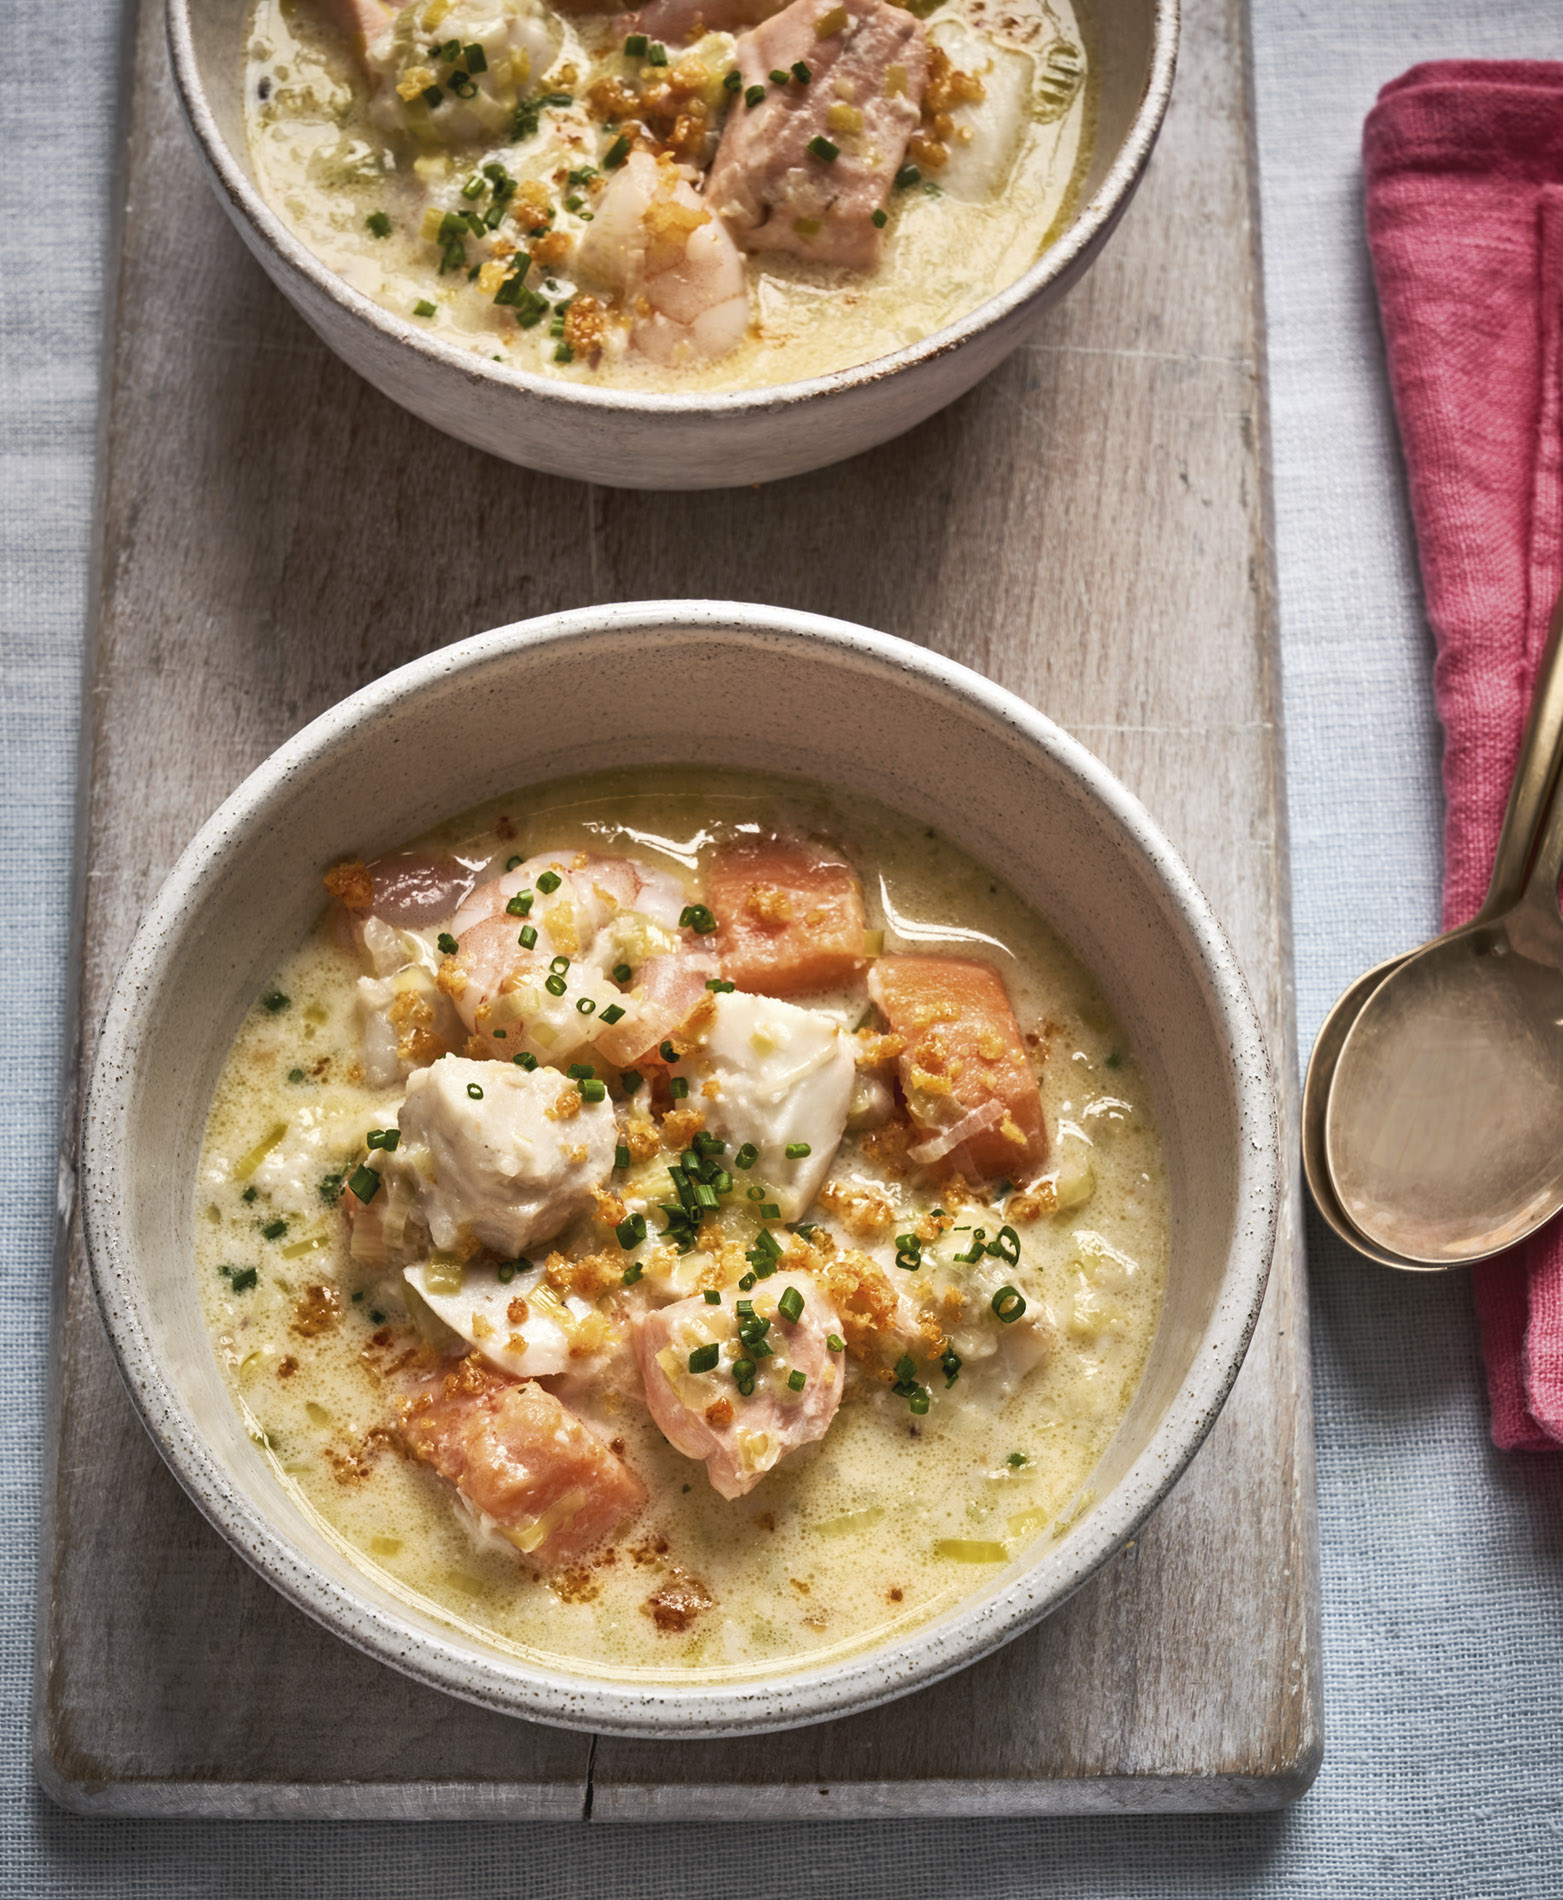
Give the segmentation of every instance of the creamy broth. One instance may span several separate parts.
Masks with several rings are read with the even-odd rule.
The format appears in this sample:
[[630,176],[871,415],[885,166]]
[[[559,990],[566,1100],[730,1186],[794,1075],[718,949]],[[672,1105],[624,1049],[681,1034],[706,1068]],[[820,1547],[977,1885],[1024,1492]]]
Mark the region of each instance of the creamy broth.
[[[1060,1534],[1090,1500],[1090,1474],[1133,1398],[1158,1323],[1166,1269],[1166,1191],[1158,1135],[1135,1059],[1091,975],[1000,878],[928,830],[867,802],[760,776],[667,767],[535,787],[448,822],[419,843],[497,874],[508,862],[627,857],[668,879],[691,907],[703,902],[715,853],[746,833],[825,841],[861,878],[871,969],[903,957],[975,960],[1001,977],[1039,1082],[1048,1146],[1037,1180],[968,1183],[945,1161],[910,1163],[902,1088],[840,1140],[820,1195],[790,1222],[765,1219],[785,1258],[777,1275],[750,1280],[750,1301],[790,1279],[818,1301],[823,1257],[866,1259],[910,1298],[966,1290],[946,1342],[968,1345],[951,1383],[925,1337],[913,1379],[892,1383],[891,1348],[870,1331],[829,1360],[843,1395],[825,1434],[790,1451],[743,1495],[727,1498],[660,1432],[622,1361],[600,1389],[570,1387],[568,1402],[646,1487],[645,1506],[599,1547],[559,1567],[538,1566],[474,1519],[444,1475],[398,1450],[398,1399],[466,1349],[409,1292],[401,1262],[355,1259],[347,1215],[355,1169],[394,1160],[364,1147],[367,1131],[394,1128],[408,1082],[367,1082],[362,954],[336,905],[282,966],[241,1027],[215,1093],[195,1196],[196,1276],[220,1361],[251,1433],[286,1488],[363,1564],[399,1593],[509,1651],[618,1677],[729,1680],[870,1645],[974,1591],[1015,1553]],[[656,1313],[689,1293],[692,1264],[716,1258],[716,1234],[753,1241],[757,1215],[738,1170],[685,1255],[659,1237],[670,1153],[652,1152],[613,1172],[623,1208],[577,1218],[527,1251],[537,1262],[608,1258],[614,1285],[603,1306]],[[628,1097],[612,1064],[595,1062],[620,1134],[704,1102],[699,1048],[682,1057],[695,1085],[677,1101],[651,1077]],[[788,999],[844,1037],[871,1015],[865,972],[826,988]],[[455,1282],[466,1291],[518,1269],[472,1248]],[[900,1239],[937,1208],[946,1212],[913,1266]],[[630,1246],[604,1222],[641,1209],[650,1218],[647,1240]],[[1017,1324],[995,1318],[996,1280],[1026,1308]],[[508,1068],[491,1042],[470,1072],[490,1080]],[[961,1263],[979,1226],[1005,1250]],[[716,1270],[724,1312],[744,1292]],[[434,951],[443,919],[417,927]],[[623,964],[613,981],[628,997],[636,984]],[[866,1074],[860,1037],[854,1117]]]
[[[942,0],[916,25],[955,96],[942,116],[928,103],[904,164],[885,177],[870,261],[845,264],[769,247],[733,258],[739,317],[720,337],[680,329],[647,341],[648,279],[615,280],[600,215],[606,190],[622,178],[628,141],[679,166],[690,217],[707,218],[706,180],[722,172],[718,132],[728,115],[749,116],[748,94],[723,88],[744,53],[734,32],[706,33],[689,47],[669,43],[665,68],[624,54],[627,15],[547,11],[547,42],[526,82],[493,87],[498,102],[464,138],[451,133],[453,95],[437,111],[401,101],[393,83],[411,55],[369,71],[326,0],[257,0],[246,49],[245,110],[250,155],[261,192],[302,242],[355,289],[446,341],[517,368],[587,384],[664,391],[739,390],[824,375],[911,345],[956,321],[1027,271],[1068,220],[1090,153],[1092,112],[1086,22],[1069,0]],[[704,140],[638,114],[626,100],[672,73],[703,73]],[[408,42],[433,44],[510,0],[420,0]],[[833,119],[828,148],[848,155],[856,135]],[[458,86],[493,84],[493,62],[472,82],[454,69]],[[450,78],[438,57],[416,77]],[[842,155],[803,171],[841,169]],[[602,86],[625,89],[605,104]],[[787,219],[795,231],[821,220]]]

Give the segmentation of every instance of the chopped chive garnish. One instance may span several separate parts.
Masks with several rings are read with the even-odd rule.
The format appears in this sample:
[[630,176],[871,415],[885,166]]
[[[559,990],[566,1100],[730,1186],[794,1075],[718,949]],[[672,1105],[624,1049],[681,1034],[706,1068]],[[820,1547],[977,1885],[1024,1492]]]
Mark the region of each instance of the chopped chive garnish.
[[713,933],[717,927],[716,919],[708,907],[702,904],[695,904],[684,907],[679,918],[679,927],[693,930],[696,934],[705,935]]
[[476,172],[466,181],[461,190],[461,196],[469,201],[478,199],[488,188],[488,183],[480,172]]
[[549,968],[552,974],[563,976],[567,973],[570,967],[570,959],[562,955],[556,955],[550,962]]
[[464,50],[465,63],[469,74],[477,74],[487,70],[486,54],[483,47],[475,42],[466,46]]
[[756,84],[747,88],[744,94],[746,105],[751,109],[761,104],[767,95],[763,85]]
[[1006,1463],[1011,1469],[1018,1469],[1028,1462],[1027,1455],[1017,1451],[1011,1453],[1007,1456]]
[[544,988],[552,995],[556,997],[563,997],[566,990],[566,982],[563,976],[551,973],[545,980]]
[[235,1293],[250,1290],[258,1283],[258,1270],[252,1266],[238,1270],[224,1269],[231,1288]]
[[807,1382],[807,1375],[800,1369],[794,1369],[788,1373],[787,1385],[791,1391],[800,1392],[804,1390]]
[[668,56],[665,46],[658,42],[652,42],[648,48],[647,53],[648,63],[653,66],[666,66],[668,62]]
[[596,1073],[593,1065],[581,1063],[569,1065],[566,1072],[568,1078],[577,1080],[586,1079],[591,1079]]
[[469,1082],[466,1092],[470,1099],[477,1100],[484,1100],[484,1092],[481,1086],[475,1082]]
[[952,1346],[948,1346],[941,1357],[940,1365],[946,1376],[946,1389],[952,1388],[957,1379],[963,1362]]
[[534,894],[529,890],[516,893],[505,906],[508,915],[525,918],[529,915],[534,901]]
[[436,84],[423,89],[420,95],[424,102],[432,109],[437,107],[443,102],[444,96],[443,88]]
[[[247,1204],[252,1203],[257,1199],[258,1191],[256,1187],[252,1185],[244,1189],[241,1199]],[[339,1180],[336,1186],[340,1187]]]
[[712,1185],[703,1182],[695,1185],[694,1192],[696,1202],[700,1207],[715,1208],[720,1204],[716,1190]]
[[930,1395],[927,1388],[919,1385],[908,1397],[909,1409],[915,1415],[926,1415],[930,1407]]
[[838,1334],[832,1333],[826,1336],[827,1349],[833,1353],[839,1353],[845,1351],[845,1342]]
[[496,1277],[501,1284],[510,1284],[516,1276],[517,1268],[517,1263],[513,1261],[500,1262],[496,1267]]
[[895,1265],[903,1271],[918,1271],[921,1265],[922,1253],[922,1242],[916,1233],[905,1233],[896,1237],[896,1248]]
[[647,1224],[643,1214],[636,1213],[630,1215],[616,1226],[615,1233],[621,1247],[627,1250],[638,1245],[646,1238]]
[[734,1165],[741,1169],[747,1170],[753,1167],[758,1158],[758,1149],[754,1144],[746,1142],[740,1148],[734,1156]]
[[680,1077],[673,1077],[670,1082],[670,1093],[674,1100],[681,1100],[687,1098],[689,1086],[687,1079]]
[[541,874],[536,881],[537,889],[545,895],[549,895],[559,887],[562,881],[561,877],[550,869]]
[[629,155],[632,142],[628,135],[620,134],[610,146],[604,156],[603,163],[605,169],[610,170],[616,169],[623,164]]
[[529,1072],[535,1071],[538,1066],[538,1058],[530,1052],[522,1051],[512,1058],[514,1064]]
[[1027,1311],[1027,1303],[1018,1289],[1007,1283],[994,1294],[990,1303],[992,1310],[1003,1324],[1013,1323]]
[[1013,1226],[1007,1224],[1001,1227],[995,1239],[987,1243],[986,1252],[991,1256],[1000,1258],[1013,1267],[1019,1264],[1020,1254],[1019,1236]]
[[633,1095],[642,1084],[643,1078],[637,1070],[629,1069],[620,1073],[620,1084],[626,1095]]
[[376,211],[365,219],[366,226],[373,235],[382,239],[390,235],[392,228],[390,217],[384,211]]
[[557,344],[554,353],[554,361],[563,364],[568,364],[574,360],[574,348],[568,341],[562,341]]
[[672,1063],[680,1059],[675,1044],[670,1040],[664,1040],[659,1046],[659,1053],[664,1061]]
[[262,1005],[270,1014],[276,1014],[289,1007],[291,998],[278,990],[274,990],[265,994],[262,999]]
[[719,1362],[720,1352],[719,1345],[713,1342],[700,1346],[690,1353],[688,1360],[688,1368],[691,1373],[699,1374],[714,1370]]
[[757,1184],[750,1187],[746,1193],[746,1198],[752,1201],[763,1201],[766,1196],[766,1189],[762,1186]]
[[734,1379],[742,1395],[746,1397],[752,1395],[756,1371],[754,1360],[747,1358],[737,1358],[732,1363],[731,1370]]
[[632,1286],[639,1282],[643,1274],[644,1268],[641,1262],[637,1261],[631,1263],[625,1270],[622,1276],[622,1284],[627,1287]]
[[754,1311],[752,1302],[747,1300],[738,1300],[735,1310],[741,1322],[754,1317]]
[[839,155],[839,147],[822,134],[816,136],[809,141],[807,149],[812,155],[825,162],[833,163]]
[[616,1170],[625,1170],[630,1167],[632,1158],[628,1146],[623,1143],[616,1144],[614,1166]]
[[577,1000],[576,1006],[577,1012],[585,1016],[589,1016],[595,1012],[596,1006],[595,1000],[589,997],[583,997]]
[[784,1153],[786,1158],[792,1160],[807,1158],[811,1153],[811,1145],[806,1142],[796,1142],[785,1145]]
[[414,305],[413,314],[421,318],[433,317],[436,313],[436,305],[425,299],[421,299]]
[[284,1236],[287,1231],[287,1223],[285,1219],[277,1218],[265,1224],[261,1229],[263,1237],[268,1240],[275,1240]]
[[520,947],[530,950],[536,946],[538,933],[535,927],[529,924],[524,926],[518,934],[518,943]]
[[601,1021],[610,1026],[615,1024],[622,1019],[626,1012],[623,1007],[617,1004],[611,1004],[601,1011]]
[[629,981],[633,973],[630,965],[625,962],[615,966],[611,973],[614,980],[621,984]]
[[437,946],[444,955],[455,955],[459,949],[459,942],[450,932],[440,932],[437,938]]
[[876,208],[871,215],[871,222],[877,228],[883,229],[888,221],[888,217],[883,208]]
[[914,165],[906,165],[897,172],[894,179],[894,188],[898,190],[908,189],[919,183],[922,175],[919,169]]
[[704,1290],[704,1299],[706,1304],[720,1304],[722,1295],[719,1290],[711,1289]]
[[495,1039],[508,1039],[508,1030],[501,1028],[495,1028],[491,1033]]
[[366,1137],[366,1146],[372,1150],[377,1149],[387,1152],[393,1152],[399,1146],[400,1134],[399,1127],[381,1130],[370,1130]]
[[581,1080],[577,1085],[582,1099],[589,1103],[600,1103],[606,1098],[606,1083],[599,1079]]
[[738,92],[742,87],[742,74],[736,67],[728,71],[722,82],[724,89],[732,93]]
[[789,1287],[783,1293],[778,1302],[778,1310],[791,1324],[796,1324],[804,1309],[804,1301],[801,1292],[795,1287]]
[[780,87],[786,86],[789,80],[790,74],[786,69],[772,69],[768,76],[773,84]]
[[707,990],[716,993],[733,993],[737,987],[733,981],[720,978],[707,979],[705,986]]
[[507,861],[505,867],[506,873],[511,872],[518,868],[524,860],[520,855],[513,855]]
[[800,60],[793,63],[790,70],[793,78],[801,85],[809,84],[812,77],[811,70],[804,61]]
[[749,1272],[740,1278],[738,1284],[741,1290],[748,1291],[755,1285],[757,1276],[753,1272]]
[[305,1073],[302,1068],[295,1067],[288,1072],[287,1079],[290,1084],[302,1084],[305,1079]]
[[915,1383],[917,1370],[916,1364],[910,1355],[903,1355],[896,1363],[894,1368],[898,1381],[905,1383]]
[[774,1202],[763,1202],[759,1208],[759,1216],[763,1219],[780,1219],[780,1209],[778,1204]]
[[644,57],[647,53],[649,44],[647,36],[643,34],[632,34],[626,37],[624,44],[624,53],[628,56],[634,58]]
[[365,1164],[360,1164],[347,1179],[347,1186],[361,1202],[368,1203],[380,1189],[381,1178],[378,1172],[370,1168]]

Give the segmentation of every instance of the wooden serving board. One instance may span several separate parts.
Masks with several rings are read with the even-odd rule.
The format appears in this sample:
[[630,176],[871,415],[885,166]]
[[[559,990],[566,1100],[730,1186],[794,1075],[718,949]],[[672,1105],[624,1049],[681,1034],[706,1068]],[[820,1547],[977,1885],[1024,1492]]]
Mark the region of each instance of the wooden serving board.
[[[1178,90],[1148,181],[1095,270],[1022,350],[964,401],[888,447],[837,469],[761,490],[666,496],[580,487],[500,465],[415,422],[345,370],[312,336],[253,266],[197,171],[167,80],[159,6],[147,0],[133,38],[120,260],[106,391],[97,600],[80,836],[80,1068],[138,914],[202,819],[278,742],[358,685],[443,642],[535,613],[630,597],[729,596],[828,612],[907,636],[983,670],[1072,729],[1136,790],[1183,849],[1232,936],[1269,1029],[1294,1153],[1294,1062],[1243,0],[1189,0]],[[206,1526],[163,1467],[127,1404],[93,1303],[68,1191],[59,1257],[35,1719],[38,1775],[57,1800],[91,1813],[344,1816],[822,1817],[1272,1807],[1306,1790],[1321,1752],[1317,1550],[1305,1297],[1294,1184],[1259,1331],[1231,1402],[1185,1479],[1140,1536],[1050,1621],[959,1677],[871,1715],[748,1742],[646,1744],[568,1733],[472,1709],[359,1656],[285,1604]]]

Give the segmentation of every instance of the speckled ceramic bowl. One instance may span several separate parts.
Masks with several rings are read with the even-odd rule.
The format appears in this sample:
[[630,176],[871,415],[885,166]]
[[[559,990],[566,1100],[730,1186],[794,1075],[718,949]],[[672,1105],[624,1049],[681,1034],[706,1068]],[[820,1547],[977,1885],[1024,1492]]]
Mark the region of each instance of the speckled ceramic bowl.
[[166,0],[169,42],[180,98],[212,183],[236,227],[266,272],[325,343],[383,393],[439,429],[522,466],[614,486],[668,489],[732,486],[775,479],[834,463],[900,434],[964,393],[1027,337],[1043,309],[1085,271],[1118,221],[1149,158],[1171,92],[1180,0],[1086,0],[1095,115],[1095,145],[1072,222],[1029,271],[963,319],[916,344],[858,367],[810,380],[741,393],[658,396],[568,383],[496,364],[445,342],[352,289],[299,241],[263,200],[255,184],[242,122],[242,50],[249,0]]
[[[1084,749],[1028,706],[971,672],[894,638],[801,613],[706,602],[633,604],[558,615],[483,634],[403,667],[322,716],[260,766],[199,833],[149,910],[113,990],[90,1084],[82,1149],[82,1202],[96,1292],[133,1402],[174,1473],[218,1530],[284,1595],[351,1643],[428,1683],[498,1709],[570,1726],[628,1734],[718,1735],[805,1723],[896,1697],[985,1655],[1055,1608],[1133,1533],[1181,1472],[1214,1420],[1239,1368],[1264,1289],[1276,1218],[1278,1171],[1270,1069],[1254,1010],[1220,929],[1184,866],[1135,800]],[[1091,1481],[1097,1501],[1066,1531],[982,1578],[966,1601],[891,1641],[746,1682],[694,1687],[526,1664],[403,1600],[345,1555],[275,1477],[223,1384],[193,1281],[193,1189],[209,1103],[229,1044],[259,990],[320,910],[320,867],[352,852],[376,853],[481,800],[551,776],[680,757],[668,734],[697,734],[703,763],[766,766],[884,799],[992,864],[1060,930],[1096,974],[1133,1042],[1163,1130],[1172,1197],[1171,1259],[1165,1310],[1141,1389]],[[631,732],[596,715],[603,679],[639,714]],[[547,719],[517,719],[517,706],[551,708]]]

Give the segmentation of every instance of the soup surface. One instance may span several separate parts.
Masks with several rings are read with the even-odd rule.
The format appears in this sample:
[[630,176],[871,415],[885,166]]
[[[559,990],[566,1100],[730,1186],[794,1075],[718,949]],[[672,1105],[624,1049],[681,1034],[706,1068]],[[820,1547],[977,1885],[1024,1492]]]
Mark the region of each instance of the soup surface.
[[746,388],[810,377],[868,361],[933,334],[1024,274],[1066,219],[1089,156],[1090,86],[1083,24],[1069,0],[917,0],[912,10],[880,0],[653,0],[639,12],[588,11],[554,0],[422,0],[395,13],[373,0],[256,0],[246,54],[245,109],[254,174],[265,197],[305,244],[360,292],[445,339],[519,368],[574,380],[673,392]]
[[1090,1499],[1089,1478],[1140,1380],[1163,1302],[1167,1215],[1159,1140],[1133,1056],[1094,982],[1055,934],[987,868],[893,812],[792,781],[671,767],[536,786],[452,821],[400,853],[326,870],[333,901],[242,1024],[214,1097],[196,1193],[196,1272],[220,1361],[253,1437],[303,1506],[398,1593],[510,1650],[616,1676],[729,1679],[864,1646],[969,1594],[1033,1540],[1058,1535]]

